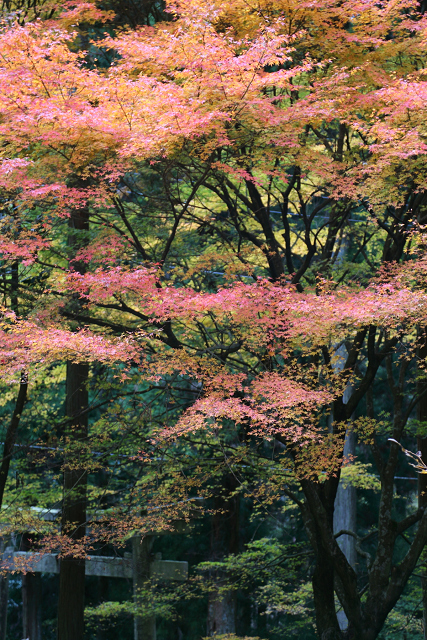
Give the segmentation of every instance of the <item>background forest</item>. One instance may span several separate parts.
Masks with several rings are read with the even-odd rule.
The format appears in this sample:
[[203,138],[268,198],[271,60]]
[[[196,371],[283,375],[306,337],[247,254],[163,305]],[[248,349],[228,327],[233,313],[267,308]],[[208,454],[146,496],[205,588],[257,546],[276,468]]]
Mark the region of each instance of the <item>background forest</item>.
[[[424,3],[413,0],[179,0],[69,1],[3,0],[0,30],[0,551],[0,640],[198,640],[202,638],[284,640],[391,640],[427,638],[427,372],[427,234],[427,20]],[[116,574],[95,572],[105,556]]]

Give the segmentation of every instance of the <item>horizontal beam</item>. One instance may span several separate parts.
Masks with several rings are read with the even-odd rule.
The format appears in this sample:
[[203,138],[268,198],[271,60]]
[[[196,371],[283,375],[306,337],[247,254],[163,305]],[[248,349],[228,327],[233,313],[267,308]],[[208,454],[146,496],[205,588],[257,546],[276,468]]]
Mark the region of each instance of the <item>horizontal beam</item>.
[[[101,576],[115,578],[123,578],[132,579],[132,558],[99,556],[89,556],[85,561],[85,576]],[[60,560],[56,554],[44,554],[28,552],[12,552],[7,549],[3,555],[3,561],[8,563],[8,568],[12,571],[15,564],[14,560],[17,559],[17,567],[24,563],[27,571],[32,572],[59,574]],[[155,559],[150,564],[150,577],[160,581],[184,581],[188,579],[188,562],[182,561],[161,560]]]
[[186,581],[188,578],[188,562],[184,561],[158,560],[154,560],[150,565],[150,577],[151,577],[160,581],[167,581],[171,580],[180,581]]

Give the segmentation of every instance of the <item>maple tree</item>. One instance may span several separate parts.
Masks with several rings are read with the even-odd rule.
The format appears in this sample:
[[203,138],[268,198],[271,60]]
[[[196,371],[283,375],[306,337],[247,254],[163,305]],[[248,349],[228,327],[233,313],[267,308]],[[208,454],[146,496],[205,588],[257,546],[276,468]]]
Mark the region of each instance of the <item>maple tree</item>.
[[[397,522],[392,516],[393,483],[399,450],[396,444],[385,458],[377,441],[379,427],[371,417],[354,425],[360,441],[371,445],[382,486],[375,557],[365,557],[368,581],[362,585],[340,549],[332,523],[346,428],[381,372],[386,370],[395,408],[389,434],[399,442],[421,395],[411,379],[418,329],[425,326],[423,230],[425,203],[425,87],[426,21],[416,2],[260,2],[172,2],[167,23],[124,31],[93,41],[90,56],[76,45],[75,23],[111,20],[111,14],[89,3],[77,3],[49,16],[50,21],[5,25],[0,35],[0,134],[3,142],[0,177],[4,207],[0,248],[11,275],[4,279],[4,293],[18,319],[6,311],[1,364],[5,379],[25,373],[31,385],[36,369],[59,361],[128,363],[119,375],[161,392],[182,385],[184,411],[174,413],[170,425],[153,428],[142,418],[145,444],[133,445],[132,454],[146,466],[155,458],[149,451],[177,451],[185,438],[207,452],[214,442],[227,449],[222,462],[246,487],[246,468],[255,468],[265,456],[258,443],[273,453],[274,481],[263,481],[264,500],[272,502],[285,495],[300,507],[316,560],[313,588],[318,634],[323,638],[376,638],[415,568],[427,538],[427,518],[422,507]],[[145,491],[141,487],[129,499],[134,517],[95,528],[90,541],[117,540],[133,528],[149,531],[153,523],[137,515]],[[169,493],[187,496],[189,489],[176,472],[151,503],[170,502]],[[397,538],[418,524],[407,553],[392,564]],[[87,211],[87,222],[69,243],[68,220],[77,211]],[[50,534],[44,543],[83,552],[75,540]],[[336,615],[336,593],[350,622],[347,632],[340,630]],[[341,371],[334,367],[338,343],[348,350]],[[203,493],[203,479],[194,474],[188,483]],[[353,389],[347,403],[342,396],[350,381]],[[328,430],[326,418],[333,408],[333,426]],[[393,265],[376,276],[382,263]],[[342,254],[349,244],[351,257]]]

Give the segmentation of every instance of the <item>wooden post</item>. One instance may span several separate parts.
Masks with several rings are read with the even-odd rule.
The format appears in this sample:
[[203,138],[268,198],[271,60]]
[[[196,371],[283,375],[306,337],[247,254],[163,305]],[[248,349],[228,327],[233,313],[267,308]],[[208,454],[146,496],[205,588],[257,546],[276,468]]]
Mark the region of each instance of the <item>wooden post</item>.
[[[140,591],[145,587],[150,577],[151,550],[154,542],[154,536],[147,536],[143,537],[137,536],[132,537],[132,559],[133,579],[134,601],[137,609],[143,606],[143,599]],[[156,623],[155,616],[141,616],[135,615],[134,620],[134,640],[156,640]]]

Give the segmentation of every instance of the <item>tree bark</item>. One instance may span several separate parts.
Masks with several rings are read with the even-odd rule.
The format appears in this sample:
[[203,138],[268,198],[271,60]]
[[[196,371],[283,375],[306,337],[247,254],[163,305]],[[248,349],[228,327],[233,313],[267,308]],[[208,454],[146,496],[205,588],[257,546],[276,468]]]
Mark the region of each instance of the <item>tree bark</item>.
[[[57,640],[84,640],[84,612],[85,566],[84,559],[69,556],[61,559],[60,567]],[[83,463],[80,467],[76,462],[74,455],[68,459],[66,454],[64,461],[62,524],[62,531],[77,543],[84,538],[86,527],[86,497],[87,473]],[[68,362],[66,378],[66,415],[73,419],[70,431],[70,440],[74,443],[86,440],[88,433],[88,393],[87,386],[89,371],[89,366],[85,363]],[[69,220],[69,228],[68,245],[74,249],[87,243],[87,238],[84,234],[89,230],[89,212],[87,207],[72,210]],[[69,302],[70,311],[78,315],[86,303],[77,294]],[[84,263],[72,260],[69,266],[74,270],[82,274],[86,271]],[[82,186],[82,180],[76,180],[77,186]]]
[[[352,486],[344,487],[341,481],[338,486],[334,503],[333,524],[333,531],[336,534],[344,530],[356,533],[356,489]],[[338,544],[350,565],[355,571],[357,562],[355,538],[349,535],[343,534],[338,539]],[[355,454],[356,437],[353,431],[347,429],[344,445],[343,453],[344,457],[350,456]],[[343,345],[338,347],[335,353],[339,358],[333,368],[337,371],[341,371],[348,356],[347,349]],[[348,627],[348,619],[342,607],[337,613],[339,625],[341,630],[346,630]],[[343,405],[346,405],[352,393],[352,385],[347,385],[342,398]],[[341,248],[343,255],[338,258],[342,261],[345,249],[344,242]]]
[[[334,509],[334,534],[344,530],[356,533],[356,491],[355,487],[351,486],[344,487],[340,481],[337,492]],[[356,541],[354,537],[349,535],[343,534],[338,539],[338,543],[346,558],[350,565],[356,570],[356,564],[357,560],[356,551]],[[344,449],[344,456],[354,455],[355,451],[355,434],[350,431],[347,434]],[[345,630],[348,626],[348,621],[343,608],[337,612],[340,629]]]
[[[41,593],[41,573],[28,573],[22,575],[22,599],[23,605],[22,609],[23,637],[26,640],[42,640],[41,627],[41,606],[42,602]],[[31,537],[27,534],[23,534],[21,541],[21,548],[25,551],[31,551],[32,545]]]
[[[98,604],[108,601],[109,583],[109,578],[104,576],[100,576],[97,581],[98,583]],[[103,624],[100,624],[97,629],[96,634],[96,640],[107,640],[107,633],[105,628]]]
[[[234,477],[230,473],[224,479],[225,496],[218,496],[215,502],[215,512],[212,519],[211,546],[211,555],[213,560],[221,560],[224,553],[237,554],[239,547],[239,499],[238,495],[231,496],[237,485]],[[236,633],[236,590],[218,591],[209,594],[207,623],[207,635]],[[211,577],[219,583],[227,578],[224,573],[218,570]]]
[[334,569],[327,556],[322,544],[320,542],[316,559],[316,565],[312,581],[315,606],[316,622],[316,626],[319,632],[320,640],[342,640],[343,636],[341,632],[337,615],[335,609]]
[[[0,467],[0,510],[2,505],[5,490],[14,446],[22,412],[24,408],[27,398],[28,381],[26,373],[24,371],[21,375],[20,386],[12,418],[6,433],[3,448],[3,456]],[[9,576],[0,576],[0,640],[5,640],[7,632],[7,614],[8,600],[9,580]],[[4,542],[0,539],[0,557],[4,550]]]
[[[137,612],[139,607],[143,608],[143,602],[141,590],[146,588],[146,584],[150,577],[150,569],[151,551],[154,540],[154,536],[146,536],[142,539],[139,535],[132,538],[132,554],[134,601]],[[156,623],[155,616],[143,616],[135,615],[134,620],[134,640],[156,640]]]
[[3,449],[3,456],[0,467],[0,508],[1,508],[9,470],[13,449],[15,443],[17,431],[19,426],[21,415],[25,405],[27,397],[28,381],[27,374],[22,372],[19,391],[11,421],[6,433]]
[[23,619],[23,637],[27,640],[42,640],[41,627],[41,573],[28,573],[22,576]]
[[[234,634],[235,632],[236,603],[235,592],[230,592],[222,595],[214,594],[210,594],[208,606],[208,614],[207,635],[212,636],[216,634]],[[216,579],[220,578],[217,574]]]
[[[84,601],[85,579],[85,559],[69,557],[61,558],[60,565],[59,598],[58,609],[58,640],[84,640]],[[62,523],[63,533],[67,534],[75,543],[81,541],[85,537],[86,517],[86,495],[87,473],[84,466],[75,468],[75,460],[66,460],[64,471],[64,491],[62,517]],[[73,442],[86,439],[88,426],[87,408],[88,404],[88,396],[87,385],[89,366],[83,363],[74,363],[68,362],[67,367],[67,416],[74,418],[73,431]]]

